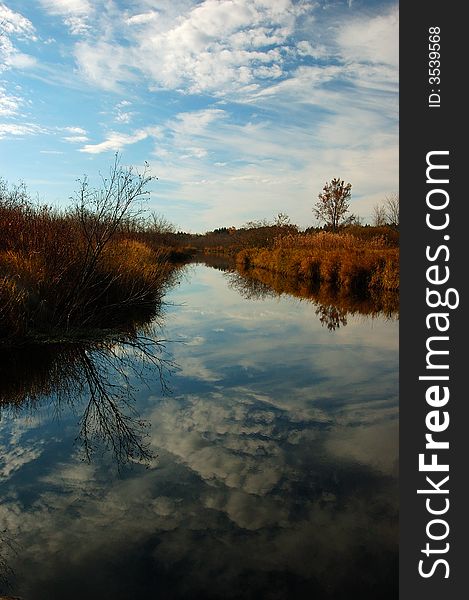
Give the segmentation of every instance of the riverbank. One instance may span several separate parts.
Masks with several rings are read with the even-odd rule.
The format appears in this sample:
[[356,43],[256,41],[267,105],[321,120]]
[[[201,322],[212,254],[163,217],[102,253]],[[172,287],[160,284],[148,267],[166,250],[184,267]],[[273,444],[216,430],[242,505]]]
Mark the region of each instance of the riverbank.
[[284,216],[273,223],[254,222],[240,228],[225,227],[203,234],[182,233],[153,213],[145,216],[141,202],[146,193],[145,186],[152,178],[121,167],[117,156],[108,178],[103,180],[101,189],[92,190],[84,178],[71,205],[64,210],[34,203],[21,185],[9,189],[0,178],[0,345],[46,342],[51,339],[72,340],[90,337],[90,333],[126,330],[128,324],[150,318],[157,310],[179,267],[195,254],[233,256],[239,271],[264,270],[306,285],[310,289],[320,285],[343,296],[370,298],[384,292],[398,293],[399,287],[399,234],[396,227],[347,226],[336,233],[313,228],[302,232]]
[[129,323],[144,322],[158,310],[165,292],[172,282],[177,268],[191,254],[186,249],[163,244],[162,232],[142,221],[140,211],[134,209],[141,197],[148,177],[133,174],[131,169],[122,169],[116,162],[102,190],[89,190],[84,181],[73,205],[64,211],[33,202],[23,187],[10,188],[0,184],[0,280],[0,345],[6,346],[45,341],[58,338],[62,341],[99,336],[100,330],[105,336],[109,330],[127,330]]
[[245,271],[252,268],[263,269],[300,281],[307,282],[311,285],[326,284],[331,288],[340,289],[342,293],[359,294],[371,294],[375,292],[390,291],[397,292],[399,288],[399,248],[391,245],[384,236],[377,236],[370,239],[363,239],[347,232],[343,233],[320,232],[320,233],[290,235],[277,238],[272,248],[245,248],[236,253],[236,265]]

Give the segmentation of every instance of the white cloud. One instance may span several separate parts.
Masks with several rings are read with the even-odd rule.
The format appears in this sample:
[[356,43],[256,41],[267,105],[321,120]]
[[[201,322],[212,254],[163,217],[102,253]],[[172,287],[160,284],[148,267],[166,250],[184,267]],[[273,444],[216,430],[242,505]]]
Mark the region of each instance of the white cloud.
[[2,33],[13,34],[29,39],[35,39],[35,29],[31,21],[19,13],[14,11],[3,3],[0,3],[0,21]]
[[131,121],[135,114],[134,112],[126,110],[132,103],[126,100],[124,100],[115,105],[115,115],[114,120],[119,123],[126,124]]
[[133,58],[135,50],[131,48],[125,48],[113,44],[103,40],[94,45],[84,41],[78,42],[75,46],[75,56],[79,70],[83,78],[89,83],[108,90],[117,91],[121,82],[134,80],[136,77],[133,71],[134,66],[134,62]]
[[56,15],[84,15],[89,14],[92,10],[92,4],[87,0],[39,0],[44,9],[51,14]]
[[119,111],[116,115],[115,120],[116,122],[124,124],[128,124],[132,119],[133,113],[129,112],[125,112]]
[[302,40],[297,43],[296,47],[299,55],[302,56],[309,56],[316,59],[323,58],[327,56],[327,51],[325,45],[319,45],[313,46],[310,42],[306,40]]
[[14,123],[0,123],[0,139],[7,138],[12,136],[16,137],[20,137],[32,135],[36,135],[41,133],[45,133],[45,130],[41,127],[35,124],[31,123],[16,124]]
[[321,87],[325,84],[339,77],[343,72],[343,67],[336,65],[319,66],[316,65],[312,66],[300,66],[293,72],[289,78],[277,84],[272,85],[250,96],[253,101],[274,96],[288,96],[289,100],[293,100],[313,104],[318,104],[318,99],[315,93],[315,89]]
[[25,435],[31,426],[35,427],[36,423],[34,418],[29,423],[27,419],[5,413],[2,417],[1,439],[5,441],[0,442],[0,480],[4,480],[8,479],[17,471],[26,465],[40,457],[43,451],[43,441],[40,439],[29,441]]
[[206,155],[207,157],[207,152],[204,148],[196,147],[188,147],[183,149],[184,153],[179,157],[183,159],[190,158],[196,158],[200,159],[205,157]]
[[375,16],[365,20],[358,18],[349,21],[339,31],[337,39],[342,56],[349,62],[360,62],[381,63],[398,67],[398,33],[399,19],[397,6],[391,9],[387,14]]
[[24,466],[35,460],[41,456],[42,450],[40,446],[26,447],[23,442],[21,444],[13,448],[2,448],[0,463],[0,480],[5,480],[10,478],[13,473],[19,470]]
[[151,126],[140,129],[130,134],[128,134],[117,132],[109,132],[105,141],[95,144],[88,144],[81,148],[80,147],[80,152],[91,154],[98,154],[112,150],[117,151],[128,145],[134,144],[150,137],[157,138],[161,136],[161,128]]
[[[295,4],[289,0],[274,2],[243,0],[206,0],[202,3],[193,5],[168,21],[163,13],[147,12],[125,17],[126,30],[121,32],[128,36],[130,44],[124,53],[108,42],[84,42],[76,48],[76,58],[81,70],[94,84],[109,88],[115,87],[136,69],[143,73],[154,86],[172,89],[183,89],[190,93],[210,92],[222,95],[254,83],[257,77],[278,78],[284,73],[281,46],[287,45],[295,27],[295,19],[311,6]],[[139,25],[136,31],[132,25]]]
[[328,452],[341,458],[353,459],[362,464],[369,465],[385,473],[396,474],[398,458],[397,453],[399,435],[398,430],[398,419],[391,418],[373,423],[350,427],[336,427],[326,441],[326,447]]
[[204,132],[210,124],[223,118],[226,114],[225,110],[208,108],[203,110],[187,112],[177,114],[174,120],[167,125],[178,134],[182,134],[190,136],[200,134]]
[[52,15],[62,17],[63,21],[73,35],[81,35],[86,33],[90,30],[89,19],[93,12],[93,5],[87,0],[39,0],[45,11]]
[[[138,72],[146,78],[151,89],[174,89],[193,94],[210,93],[216,96],[262,97],[290,89],[293,94],[300,86],[302,95],[307,96],[311,89],[337,79],[347,80],[354,85],[376,85],[377,80],[396,81],[398,46],[398,10],[396,6],[386,13],[370,16],[364,14],[327,25],[330,32],[328,44],[318,34],[319,24],[315,27],[310,39],[294,39],[304,28],[299,17],[306,17],[311,26],[317,6],[311,3],[294,3],[290,0],[282,0],[278,2],[253,0],[206,0],[198,4],[184,3],[170,9],[164,2],[156,13],[152,10],[115,18],[115,30],[128,39],[125,45],[113,42],[112,25],[106,20],[106,33],[99,42],[81,41],[75,48],[75,55],[80,71],[89,82],[104,88],[117,90],[123,82],[136,79]],[[335,64],[294,66],[286,61],[294,56],[316,60],[334,58]],[[284,78],[278,87],[268,85]]]
[[72,134],[81,135],[86,135],[87,133],[88,132],[84,129],[80,127],[73,126],[63,127],[63,131],[66,131]]
[[12,40],[15,36],[17,39],[36,41],[35,29],[31,22],[25,17],[19,13],[12,10],[3,3],[0,3],[0,73],[11,68],[19,68],[17,69],[30,68],[36,64],[36,59],[27,54],[20,52],[15,46]]
[[86,130],[80,127],[76,126],[69,126],[60,128],[60,132],[61,131],[65,132],[71,135],[65,135],[62,139],[70,143],[84,143],[90,140]]
[[[178,158],[204,158],[207,154],[207,150],[198,143],[194,143],[194,140],[199,141],[212,123],[219,121],[225,116],[225,111],[218,109],[207,109],[198,111],[180,113],[173,119],[167,122],[164,127],[152,126],[141,128],[129,133],[110,131],[103,142],[87,145],[80,149],[82,153],[97,154],[111,150],[119,150],[127,145],[131,145],[148,138],[156,138],[160,144],[164,138],[164,134],[172,136],[173,146],[178,148]],[[169,152],[167,148],[159,147],[155,152],[161,157],[167,156]],[[117,116],[121,107],[130,105],[129,101],[123,101],[116,106]],[[83,129],[72,133],[87,133]]]
[[8,94],[4,87],[0,87],[0,116],[3,117],[12,116],[18,113],[19,108],[22,104],[22,100],[20,97]]
[[86,33],[90,30],[90,26],[89,26],[87,17],[74,16],[64,18],[64,22],[70,30],[73,35],[79,36]]
[[77,135],[75,136],[67,136],[63,138],[65,141],[73,143],[84,143],[90,140],[89,139],[88,137],[83,135]]
[[27,69],[36,66],[37,62],[36,58],[30,55],[19,52],[13,52],[7,57],[5,61],[5,65],[11,68],[23,69]]
[[154,11],[148,11],[150,12],[136,14],[126,18],[125,22],[129,25],[143,25],[153,21],[158,18],[158,13]]

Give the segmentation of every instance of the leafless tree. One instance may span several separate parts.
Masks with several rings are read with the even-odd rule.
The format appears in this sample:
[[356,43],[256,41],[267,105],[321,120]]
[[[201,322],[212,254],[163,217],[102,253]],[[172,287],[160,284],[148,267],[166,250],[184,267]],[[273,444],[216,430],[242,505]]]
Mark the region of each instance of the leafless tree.
[[387,223],[394,227],[399,227],[399,193],[394,193],[386,197],[385,205],[385,209],[386,213]]
[[236,271],[230,271],[226,274],[228,281],[228,286],[240,294],[244,298],[251,300],[256,300],[268,298],[276,298],[279,294],[265,283],[261,282],[260,280],[246,274],[242,275]]
[[129,222],[138,221],[144,211],[141,201],[150,194],[146,189],[147,184],[155,178],[149,175],[146,162],[142,173],[135,171],[133,167],[123,167],[117,152],[110,168],[108,177],[102,176],[102,185],[98,190],[90,187],[86,176],[79,180],[79,188],[76,194],[71,212],[72,216],[79,223],[84,239],[83,255],[80,261],[80,269],[64,303],[64,307],[57,319],[68,323],[84,306],[89,295],[89,289],[93,286],[96,273],[105,248],[119,230],[128,227]]
[[148,174],[148,167],[146,163],[143,173],[138,173],[131,167],[123,167],[120,162],[120,156],[116,154],[107,178],[102,177],[102,185],[100,189],[90,189],[86,175],[79,183],[80,187],[76,195],[74,211],[80,222],[87,243],[86,256],[80,282],[82,284],[90,277],[105,247],[124,221],[139,217],[143,212],[143,208],[137,203],[150,193],[146,189],[147,184],[154,178]]
[[385,226],[387,222],[387,214],[385,206],[379,204],[375,204],[373,208],[372,220],[372,224],[377,227]]
[[147,226],[151,232],[155,232],[161,234],[168,234],[175,233],[176,229],[174,225],[167,220],[164,216],[159,213],[155,211],[151,211],[147,220]]

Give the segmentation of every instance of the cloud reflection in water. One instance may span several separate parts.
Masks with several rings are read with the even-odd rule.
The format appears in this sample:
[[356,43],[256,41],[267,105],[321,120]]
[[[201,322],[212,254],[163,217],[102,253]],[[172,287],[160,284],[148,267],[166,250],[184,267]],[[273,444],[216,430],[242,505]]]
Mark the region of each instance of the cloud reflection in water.
[[[13,562],[18,575],[17,590],[30,600],[49,598],[110,597],[123,600],[134,597],[193,598],[352,598],[395,598],[397,580],[397,324],[393,321],[350,316],[346,327],[331,331],[321,325],[311,305],[286,297],[249,301],[227,286],[222,273],[201,266],[193,267],[192,278],[171,294],[175,305],[168,314],[165,337],[190,341],[172,346],[173,358],[182,368],[171,380],[172,395],[162,398],[155,381],[149,393],[142,388],[136,395],[138,411],[150,424],[150,446],[160,459],[147,470],[138,465],[116,478],[106,461],[96,458],[91,465],[80,463],[71,443],[73,418],[54,428],[53,422],[35,423],[21,434],[21,445],[32,450],[29,458],[10,471],[0,509],[0,519],[21,544],[21,553]],[[14,431],[15,419],[1,421],[4,431]]]

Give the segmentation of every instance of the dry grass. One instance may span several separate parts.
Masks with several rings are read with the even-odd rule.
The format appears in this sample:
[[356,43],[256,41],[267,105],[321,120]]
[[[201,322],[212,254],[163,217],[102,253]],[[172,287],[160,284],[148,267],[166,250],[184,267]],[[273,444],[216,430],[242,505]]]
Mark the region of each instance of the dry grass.
[[390,246],[384,235],[368,239],[363,239],[348,233],[339,233],[321,232],[312,234],[297,234],[278,238],[272,249],[259,249],[253,248],[242,250],[237,254],[237,263],[244,268],[254,267],[268,270],[316,284],[325,282],[331,286],[343,289],[353,293],[370,293],[374,290],[382,291],[387,290],[397,291],[399,287],[399,248]]
[[[60,212],[49,207],[34,205],[25,194],[15,194],[0,185],[0,307],[0,342],[32,338],[56,331],[71,335],[84,328],[112,328],[122,324],[137,311],[150,309],[159,303],[174,270],[171,252],[138,240],[138,235],[126,234],[118,228],[99,248],[93,241],[100,238],[100,227],[108,227],[107,223],[102,224],[92,213],[87,216],[86,229],[74,211]],[[93,228],[94,239],[89,236],[90,222]]]

